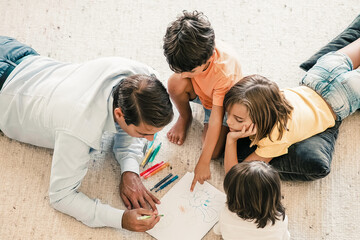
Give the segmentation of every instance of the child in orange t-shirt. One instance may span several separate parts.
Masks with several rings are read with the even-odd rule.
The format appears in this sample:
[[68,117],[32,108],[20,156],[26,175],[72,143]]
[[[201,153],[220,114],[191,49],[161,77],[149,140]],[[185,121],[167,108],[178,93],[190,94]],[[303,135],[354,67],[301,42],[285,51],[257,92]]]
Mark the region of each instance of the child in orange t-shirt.
[[235,52],[222,43],[217,41],[215,46],[215,36],[213,28],[207,18],[203,13],[195,11],[191,12],[184,11],[182,15],[172,22],[167,29],[164,39],[164,54],[171,69],[175,72],[168,80],[168,91],[179,112],[179,117],[176,123],[167,134],[167,136],[170,142],[182,145],[186,137],[186,133],[192,121],[192,114],[189,101],[193,101],[203,105],[205,112],[204,129],[202,138],[203,142],[203,147],[201,155],[195,169],[194,179],[191,186],[192,191],[197,182],[202,183],[211,178],[210,169],[210,162],[211,158],[218,158],[223,151],[225,144],[226,135],[229,131],[224,116],[223,100],[226,93],[234,84],[242,78],[241,67],[236,57],[232,55]]

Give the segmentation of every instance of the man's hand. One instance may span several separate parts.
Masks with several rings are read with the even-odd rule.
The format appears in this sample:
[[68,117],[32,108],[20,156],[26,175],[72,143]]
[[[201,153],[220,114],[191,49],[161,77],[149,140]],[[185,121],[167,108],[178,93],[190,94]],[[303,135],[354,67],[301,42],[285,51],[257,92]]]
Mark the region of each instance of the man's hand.
[[195,168],[194,173],[194,178],[191,185],[190,191],[193,191],[196,184],[198,182],[201,184],[205,183],[203,182],[210,179],[211,177],[210,168],[210,164],[205,162],[205,163],[200,159]]
[[153,195],[148,191],[142,183],[140,178],[138,174],[128,171],[130,172],[124,172],[121,177],[120,187],[120,195],[125,205],[128,209],[135,208],[144,208],[148,209],[149,205],[154,211],[157,209],[155,203],[160,205],[160,201]]
[[239,131],[236,131],[230,132],[227,134],[227,138],[226,142],[227,144],[231,144],[235,142],[240,138],[243,138],[251,136],[256,134],[257,130],[255,124],[253,123],[251,123],[247,129],[246,126],[242,126],[244,127]]
[[[126,210],[124,213],[122,219],[122,228],[132,231],[139,232],[143,232],[153,228],[155,224],[159,222],[160,218],[161,217],[157,216],[157,211],[154,212],[148,209],[138,208],[140,209]],[[142,216],[143,215],[151,215],[151,218],[142,220],[137,220],[137,218]]]

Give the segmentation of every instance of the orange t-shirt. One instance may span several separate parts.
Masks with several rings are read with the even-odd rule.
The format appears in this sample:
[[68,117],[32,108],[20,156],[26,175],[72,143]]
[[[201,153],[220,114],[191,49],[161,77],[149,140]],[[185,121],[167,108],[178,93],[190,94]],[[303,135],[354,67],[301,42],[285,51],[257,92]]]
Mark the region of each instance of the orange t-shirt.
[[234,50],[228,46],[221,42],[216,41],[215,51],[211,59],[210,65],[205,71],[191,79],[192,84],[195,92],[200,99],[204,107],[211,110],[213,105],[219,106],[223,106],[223,102],[226,92],[237,82],[242,78],[241,66],[237,58]]

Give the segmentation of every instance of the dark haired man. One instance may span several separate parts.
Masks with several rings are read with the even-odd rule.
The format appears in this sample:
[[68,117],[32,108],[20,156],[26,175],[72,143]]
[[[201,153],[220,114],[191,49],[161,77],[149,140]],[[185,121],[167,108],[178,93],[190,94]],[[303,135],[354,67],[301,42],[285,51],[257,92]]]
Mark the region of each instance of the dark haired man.
[[[173,114],[171,102],[165,88],[157,78],[153,75],[154,71],[146,65],[123,58],[102,58],[80,64],[63,63],[46,57],[41,57],[31,48],[9,37],[0,37],[0,128],[6,136],[19,141],[42,147],[54,148],[51,172],[49,194],[51,205],[56,209],[72,216],[87,225],[93,227],[107,226],[117,228],[123,228],[134,231],[145,231],[152,228],[159,220],[155,204],[160,202],[143,185],[138,175],[139,169],[138,161],[142,156],[143,145],[139,138],[153,139],[154,134],[159,131],[172,120]],[[115,133],[114,153],[121,166],[120,194],[128,210],[123,211],[102,203],[98,200],[89,198],[78,190],[82,180],[86,174],[90,149],[100,149],[102,133],[106,131]],[[141,215],[153,215],[150,219],[140,221],[136,218]],[[153,210],[147,209],[149,204]]]

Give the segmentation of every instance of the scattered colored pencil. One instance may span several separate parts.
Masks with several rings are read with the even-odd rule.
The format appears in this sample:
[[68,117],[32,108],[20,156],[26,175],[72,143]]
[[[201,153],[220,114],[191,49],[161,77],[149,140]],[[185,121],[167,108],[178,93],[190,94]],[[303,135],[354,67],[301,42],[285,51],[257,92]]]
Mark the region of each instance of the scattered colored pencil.
[[152,188],[149,190],[151,191],[156,188],[160,186],[160,185],[166,181],[171,177],[172,177],[173,174],[171,173],[169,174],[164,178],[160,181]]
[[147,160],[152,152],[153,148],[153,146],[151,147],[150,148],[145,156],[143,161],[142,161],[141,165],[143,168]]
[[157,136],[157,132],[156,134],[155,132],[153,141],[150,142],[148,148],[152,147],[153,143],[154,143]]
[[174,176],[173,178],[166,182],[158,188],[155,192],[157,192],[162,189],[169,185],[170,184],[178,178],[178,175]]
[[146,179],[151,176],[155,175],[156,173],[169,166],[169,163],[167,162],[164,164],[159,168],[150,172],[149,172],[143,176],[145,179]]
[[155,157],[159,151],[161,147],[161,143],[162,145],[161,141],[160,143],[154,150],[154,152],[151,156],[149,162],[150,164],[155,158]]
[[144,174],[143,175],[144,178],[145,176],[150,174],[154,171],[158,169],[164,165],[166,163],[162,162],[160,164],[150,170]]
[[140,172],[140,176],[142,176],[155,168],[161,164],[163,164],[163,161],[161,161],[161,162],[154,165],[141,173]]
[[150,154],[145,163],[143,166],[144,169],[150,161],[151,158],[154,154],[154,150],[152,150],[151,154]]

